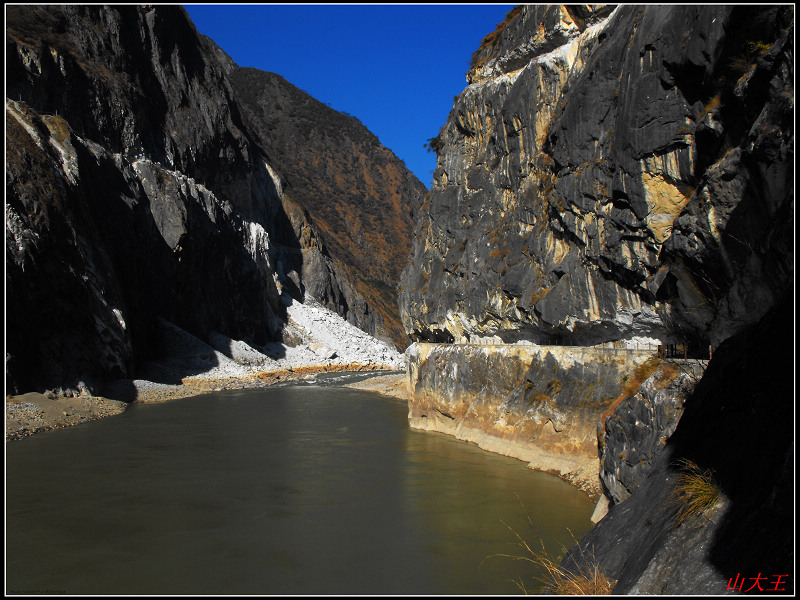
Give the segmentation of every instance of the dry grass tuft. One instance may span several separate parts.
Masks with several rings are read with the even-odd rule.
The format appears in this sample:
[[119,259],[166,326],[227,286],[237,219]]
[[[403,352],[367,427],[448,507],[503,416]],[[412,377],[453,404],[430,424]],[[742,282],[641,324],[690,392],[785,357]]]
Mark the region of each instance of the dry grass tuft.
[[662,362],[656,357],[651,357],[635,368],[631,376],[625,381],[622,392],[627,397],[634,395],[638,390],[644,381],[648,379],[655,371]]
[[[542,584],[546,592],[561,595],[612,595],[615,581],[611,581],[600,569],[594,556],[587,559],[581,550],[585,566],[576,572],[571,571],[559,565],[559,558],[553,558],[547,551],[542,540],[542,551],[534,551],[524,539],[508,525],[504,523],[517,539],[517,543],[523,552],[519,555],[498,554],[493,556],[527,561],[546,573],[546,577],[535,577],[534,579]],[[524,581],[512,581],[526,595],[530,593],[526,587]]]
[[537,554],[536,559],[539,565],[546,569],[550,577],[550,587],[553,593],[560,595],[611,595],[613,591],[613,584],[602,572],[597,564],[591,563],[577,574],[565,569],[544,554]]
[[702,111],[697,120],[700,121],[706,117],[709,113],[718,109],[722,107],[721,97],[718,93],[708,101]]
[[722,496],[721,490],[710,469],[703,469],[689,459],[682,459],[679,463],[683,472],[680,477],[677,484],[670,497],[669,504],[678,505],[679,509],[675,519],[676,526],[694,519],[714,507]]

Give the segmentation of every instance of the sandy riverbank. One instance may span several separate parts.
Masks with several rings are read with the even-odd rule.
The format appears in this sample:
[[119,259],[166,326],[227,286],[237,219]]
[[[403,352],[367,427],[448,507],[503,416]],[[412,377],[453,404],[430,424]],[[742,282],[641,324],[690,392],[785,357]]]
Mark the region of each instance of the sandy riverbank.
[[88,396],[70,397],[57,397],[34,392],[6,398],[6,440],[18,439],[36,433],[70,426],[121,413],[128,407],[128,403],[101,397]]
[[394,397],[404,401],[408,401],[407,375],[405,371],[401,371],[383,375],[379,375],[360,382],[345,385],[344,387],[369,391],[373,391],[388,396]]
[[[277,384],[303,380],[319,373],[385,371],[386,365],[329,365],[321,364],[270,371],[255,372],[245,377],[233,377],[213,378],[193,377],[185,378],[181,384],[161,384],[145,380],[122,380],[114,382],[106,387],[106,393],[114,398],[94,396],[60,397],[51,394],[31,393],[6,397],[6,440],[19,439],[35,433],[67,427],[121,413],[133,403],[157,403],[224,390],[265,388]],[[372,391],[393,397],[405,399],[405,372],[394,372],[345,386]]]

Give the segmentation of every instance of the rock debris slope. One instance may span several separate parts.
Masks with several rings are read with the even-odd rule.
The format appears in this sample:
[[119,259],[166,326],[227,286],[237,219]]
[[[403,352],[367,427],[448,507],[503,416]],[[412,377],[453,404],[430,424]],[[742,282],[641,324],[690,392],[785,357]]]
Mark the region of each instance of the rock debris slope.
[[[302,209],[302,187],[278,172],[271,160],[297,179],[305,166],[292,166],[282,147],[265,147],[265,137],[240,100],[230,75],[237,67],[212,41],[198,34],[182,8],[170,6],[69,6],[10,6],[7,11],[6,190],[7,392],[97,390],[105,380],[134,377],[158,345],[160,318],[209,343],[215,333],[256,347],[289,340],[284,292],[301,301],[306,291],[352,322],[385,339],[394,338],[388,309],[396,282],[390,274],[373,284],[340,266],[327,249],[325,215]],[[329,162],[359,160],[366,172],[383,169],[388,159],[375,166],[363,152],[354,157],[345,152],[317,157],[330,171],[342,168]],[[399,224],[375,243],[408,248],[410,233]],[[334,179],[325,191],[342,206],[349,206],[349,191]],[[420,185],[395,158],[392,173],[418,194]],[[376,248],[348,248],[355,265]],[[368,199],[380,212],[389,199],[380,195]],[[368,240],[379,224],[371,221],[362,224]]]
[[223,385],[227,382],[242,382],[263,376],[311,367],[330,368],[352,365],[380,369],[400,369],[403,365],[403,356],[393,347],[374,338],[346,321],[339,315],[321,305],[311,297],[302,304],[286,294],[282,300],[287,303],[288,326],[297,340],[293,345],[281,342],[270,342],[261,346],[234,339],[213,331],[206,342],[162,319],[158,323],[159,341],[152,357],[141,370],[142,379],[133,384],[140,389],[163,386],[178,386],[184,377],[189,376],[194,380],[214,380]]

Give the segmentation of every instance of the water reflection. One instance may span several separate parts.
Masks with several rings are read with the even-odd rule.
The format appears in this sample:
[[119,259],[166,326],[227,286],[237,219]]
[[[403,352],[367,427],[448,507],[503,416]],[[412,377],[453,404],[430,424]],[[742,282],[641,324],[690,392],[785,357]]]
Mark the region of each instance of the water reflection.
[[523,563],[500,559],[483,560],[490,555],[518,550],[506,525],[535,541],[542,537],[554,549],[569,541],[567,526],[579,537],[588,529],[592,505],[584,496],[557,478],[526,469],[523,462],[491,454],[447,436],[408,429],[405,405],[368,392],[313,386],[299,386],[276,389],[226,392],[154,406],[136,406],[117,417],[31,437],[7,445],[7,592],[43,590],[80,594],[499,594],[519,592],[508,579],[532,575]]
[[[545,541],[548,552],[556,553],[573,542],[568,527],[577,538],[588,530],[591,507],[586,498],[566,483],[552,476],[528,470],[521,461],[486,453],[473,446],[441,434],[416,432],[412,430],[407,437],[406,449],[410,464],[406,471],[406,493],[410,510],[423,529],[430,532],[429,549],[443,563],[439,571],[444,574],[443,589],[460,589],[460,593],[515,593],[519,591],[512,581],[521,579],[530,591],[538,586],[534,578],[545,576],[527,562],[491,556],[497,554],[522,555],[515,533],[520,535],[534,548],[541,549],[540,542]],[[465,572],[464,564],[473,566]]]

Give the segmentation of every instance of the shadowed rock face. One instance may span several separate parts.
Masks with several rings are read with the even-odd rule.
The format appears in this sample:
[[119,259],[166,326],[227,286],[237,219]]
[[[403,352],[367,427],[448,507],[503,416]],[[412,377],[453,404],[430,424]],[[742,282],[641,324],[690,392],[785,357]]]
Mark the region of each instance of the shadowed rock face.
[[152,346],[156,314],[203,337],[213,330],[261,344],[277,337],[283,311],[275,285],[267,232],[275,207],[269,175],[239,121],[229,87],[225,85],[223,65],[208,49],[180,8],[66,7],[13,7],[8,13],[7,192],[8,388],[20,391],[74,385],[77,379],[93,386],[106,377],[130,377]]
[[[702,379],[688,396],[683,416],[662,452],[656,456],[648,473],[639,480],[631,496],[612,508],[566,557],[563,566],[574,571],[594,564],[612,580],[617,580],[614,594],[722,594],[737,574],[747,578],[746,590],[760,572],[770,578],[760,582],[763,590],[774,587],[775,576],[783,574],[781,589],[791,595],[794,585],[794,434],[791,416],[794,405],[793,379],[789,376],[793,369],[793,334],[785,324],[792,319],[792,300],[788,298],[772,309],[762,320],[724,342],[715,353]],[[712,508],[679,525],[675,517],[680,505],[673,500],[684,460],[690,460],[711,473],[723,496]]]
[[507,342],[523,339],[587,344],[639,336],[713,346],[761,316],[792,281],[792,260],[793,88],[792,12],[790,8],[625,6],[579,11],[556,6],[523,6],[475,56],[467,87],[458,98],[438,137],[438,166],[402,282],[401,313],[406,330],[417,339],[447,341],[495,334]]
[[[7,199],[6,203],[7,295],[7,391],[15,393],[66,386],[90,390],[106,378],[131,377],[153,351],[157,316],[207,340],[212,331],[257,345],[281,339],[286,312],[279,298],[282,291],[300,298],[307,289],[351,321],[373,332],[384,332],[379,293],[393,289],[391,272],[369,289],[328,254],[317,231],[327,214],[315,219],[283,192],[285,182],[254,130],[259,121],[247,121],[230,77],[236,66],[212,41],[198,34],[182,8],[175,6],[14,6],[7,11]],[[366,248],[350,248],[353,264],[363,263],[360,252],[378,253]],[[409,232],[400,232],[401,218],[392,234],[408,246]],[[417,181],[401,166],[395,165],[397,179]],[[345,150],[337,158],[326,154],[319,161],[352,160]],[[329,193],[347,201],[333,182]],[[291,163],[290,157],[280,157],[281,166]],[[373,200],[379,207],[385,196]]]
[[704,371],[705,361],[683,361],[659,364],[634,394],[622,396],[619,403],[600,417],[598,427],[597,444],[600,461],[600,481],[605,495],[614,503],[619,503],[628,498],[650,473],[657,458],[675,429],[682,415],[685,403]]

